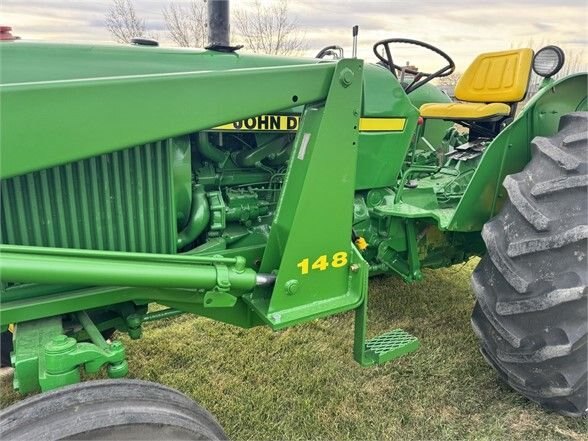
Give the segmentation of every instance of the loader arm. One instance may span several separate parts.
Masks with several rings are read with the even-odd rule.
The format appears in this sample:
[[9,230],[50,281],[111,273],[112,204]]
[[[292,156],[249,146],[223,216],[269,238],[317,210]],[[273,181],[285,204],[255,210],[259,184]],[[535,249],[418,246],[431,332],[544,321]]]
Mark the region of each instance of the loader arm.
[[[321,101],[326,98],[336,66],[335,62],[317,64],[237,69],[225,71],[201,71],[60,80],[5,83],[0,85],[2,108],[0,115],[0,178],[5,178],[151,142],[193,132],[256,115]],[[166,103],[166,108],[173,111],[162,111],[162,103]]]

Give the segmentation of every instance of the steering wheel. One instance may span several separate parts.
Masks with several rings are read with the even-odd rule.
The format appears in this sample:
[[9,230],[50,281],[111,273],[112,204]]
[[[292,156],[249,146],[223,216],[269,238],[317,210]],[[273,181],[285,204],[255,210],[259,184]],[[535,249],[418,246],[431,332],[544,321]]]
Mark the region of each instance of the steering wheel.
[[[390,70],[393,75],[398,78],[398,73],[407,73],[415,76],[412,82],[404,87],[406,93],[409,93],[422,86],[435,78],[448,76],[455,71],[455,63],[446,53],[435,47],[427,43],[417,40],[402,38],[392,38],[379,41],[373,45],[373,49],[374,53],[381,63]],[[401,43],[419,46],[430,50],[444,58],[447,64],[435,72],[429,73],[421,72],[405,67],[400,66],[394,63],[390,49],[390,43]],[[383,48],[386,56],[379,53],[379,48]]]

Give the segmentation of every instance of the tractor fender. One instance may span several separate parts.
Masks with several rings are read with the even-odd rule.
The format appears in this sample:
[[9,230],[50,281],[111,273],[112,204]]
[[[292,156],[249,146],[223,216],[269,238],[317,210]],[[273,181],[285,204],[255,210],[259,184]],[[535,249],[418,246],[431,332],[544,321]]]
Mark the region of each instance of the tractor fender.
[[561,116],[572,112],[588,110],[587,92],[586,85],[588,81],[588,73],[584,72],[567,76],[559,80],[544,80],[543,86],[539,90],[529,101],[517,117],[517,119],[526,118],[530,126],[530,138],[537,136],[551,136],[557,133]]
[[485,223],[499,211],[506,198],[506,193],[502,186],[505,177],[523,170],[531,158],[530,141],[537,136],[549,137],[557,133],[561,116],[573,112],[586,110],[587,102],[586,84],[588,80],[588,73],[578,73],[555,81],[545,80],[544,86],[535,94],[517,115],[512,123],[505,128],[486,148],[478,166],[448,226],[448,230],[465,232],[480,231]]

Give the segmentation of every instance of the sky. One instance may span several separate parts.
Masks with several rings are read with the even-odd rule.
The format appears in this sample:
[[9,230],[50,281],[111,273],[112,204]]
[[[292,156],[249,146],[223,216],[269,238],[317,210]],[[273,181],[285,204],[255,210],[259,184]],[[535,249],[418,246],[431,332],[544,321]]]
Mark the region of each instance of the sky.
[[[372,46],[378,40],[395,37],[413,38],[427,42],[442,49],[455,60],[458,71],[463,71],[477,53],[516,47],[532,46],[536,49],[548,44],[555,44],[563,48],[568,56],[580,61],[583,66],[588,65],[588,0],[398,0],[289,0],[289,12],[307,39],[307,46],[304,55],[314,56],[322,46],[337,44],[344,47],[347,55],[351,55],[351,29],[353,25],[360,25],[358,56],[373,62]],[[105,26],[105,12],[110,4],[109,0],[96,1],[66,0],[2,0],[0,8],[0,24],[12,26],[14,34],[25,40],[107,42],[111,40]],[[145,19],[149,30],[156,33],[163,46],[173,44],[166,34],[166,27],[161,11],[168,2],[164,0],[134,0],[137,13]],[[424,52],[407,47],[394,49],[395,61],[409,62],[424,71],[441,66],[442,60]],[[249,0],[232,0],[231,8],[249,8],[253,2]],[[238,39],[232,38],[232,44],[239,44]],[[266,3],[280,0],[261,0]],[[174,3],[189,3],[181,0]]]

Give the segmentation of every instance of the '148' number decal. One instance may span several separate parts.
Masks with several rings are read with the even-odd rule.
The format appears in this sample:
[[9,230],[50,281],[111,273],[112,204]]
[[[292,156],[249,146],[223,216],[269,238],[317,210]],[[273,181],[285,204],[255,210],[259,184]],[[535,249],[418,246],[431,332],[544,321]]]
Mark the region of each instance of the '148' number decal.
[[327,255],[320,255],[310,266],[310,259],[306,258],[300,261],[297,266],[300,270],[302,275],[308,274],[310,270],[324,271],[330,266],[334,268],[339,268],[347,265],[348,261],[348,256],[346,252],[338,252],[334,254],[329,262]]

